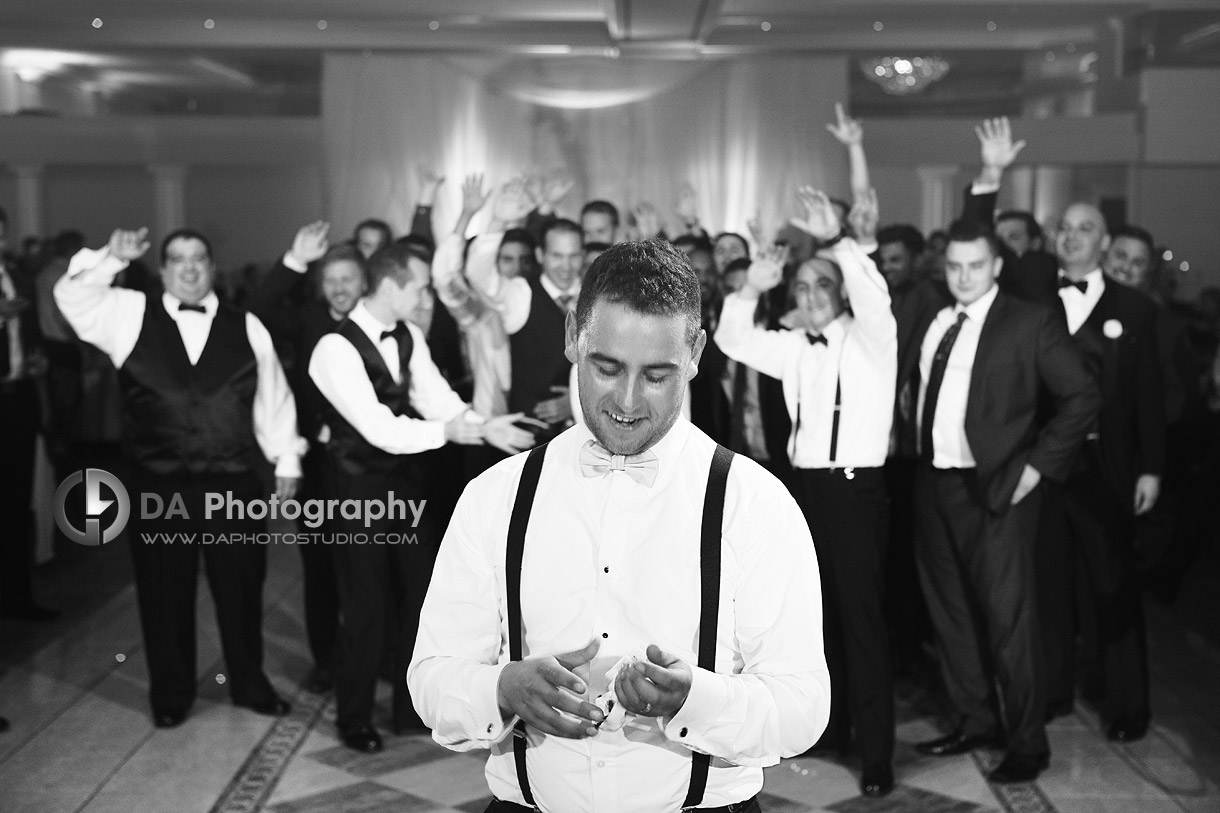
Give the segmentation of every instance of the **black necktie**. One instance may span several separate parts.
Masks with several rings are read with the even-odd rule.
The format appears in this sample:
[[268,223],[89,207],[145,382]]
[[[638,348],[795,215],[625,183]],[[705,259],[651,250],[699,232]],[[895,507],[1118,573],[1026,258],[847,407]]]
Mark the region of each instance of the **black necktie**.
[[206,313],[205,307],[200,304],[196,304],[180,303],[178,306],[178,312],[188,311],[200,313]]
[[814,334],[806,332],[806,337],[810,345],[815,345],[820,344],[824,346],[828,346],[828,339],[822,334]]
[[966,315],[964,311],[958,313],[956,320],[948,329],[940,341],[932,361],[925,394],[925,399],[921,416],[920,435],[920,458],[929,463],[933,460],[933,425],[939,392],[947,366],[947,362]]
[[1073,287],[1080,291],[1082,294],[1086,294],[1088,289],[1088,284],[1086,280],[1074,281],[1065,276],[1059,278],[1058,287],[1061,289],[1068,287]]

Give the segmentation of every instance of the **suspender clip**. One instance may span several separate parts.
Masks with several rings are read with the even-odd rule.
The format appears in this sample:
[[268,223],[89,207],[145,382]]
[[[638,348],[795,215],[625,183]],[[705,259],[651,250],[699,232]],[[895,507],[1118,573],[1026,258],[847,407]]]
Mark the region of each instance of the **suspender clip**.
[[854,467],[844,467],[844,475],[847,480],[853,480],[855,475],[854,471]]

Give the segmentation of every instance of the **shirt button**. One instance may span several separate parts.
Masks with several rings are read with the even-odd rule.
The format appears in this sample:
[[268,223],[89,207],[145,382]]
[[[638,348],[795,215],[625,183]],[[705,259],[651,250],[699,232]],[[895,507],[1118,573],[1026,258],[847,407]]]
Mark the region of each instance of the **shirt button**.
[[602,635],[603,639],[607,639],[609,636],[609,634],[605,632],[603,632]]
[[494,729],[494,724],[489,724],[486,729],[488,734],[492,733]]
[[679,736],[682,737],[686,737],[688,732],[687,726],[680,729]]
[[602,768],[606,767],[605,766],[605,762],[603,761],[598,761],[597,763],[597,767]]
[[610,568],[607,566],[605,567],[604,568],[604,573],[608,574],[610,572]]

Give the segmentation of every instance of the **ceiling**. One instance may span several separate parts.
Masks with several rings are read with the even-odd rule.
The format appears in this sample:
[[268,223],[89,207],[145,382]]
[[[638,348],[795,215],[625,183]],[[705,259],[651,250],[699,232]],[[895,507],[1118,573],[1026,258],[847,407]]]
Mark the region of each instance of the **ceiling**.
[[[1019,110],[1022,96],[1044,85],[1047,77],[1030,56],[1074,49],[1107,53],[1123,71],[1144,63],[1220,66],[1220,0],[1148,0],[1141,2],[1026,0],[657,0],[3,0],[0,4],[0,64],[48,86],[42,104],[54,110],[52,86],[74,84],[106,96],[105,112],[185,112],[315,114],[323,50],[394,51],[531,55],[541,58],[576,56],[710,60],[748,55],[832,52],[859,55],[920,52],[946,56],[954,67],[947,78],[916,98],[894,100],[853,71],[853,105],[877,113],[960,109],[965,114]],[[30,67],[30,49],[67,52],[41,68]]]

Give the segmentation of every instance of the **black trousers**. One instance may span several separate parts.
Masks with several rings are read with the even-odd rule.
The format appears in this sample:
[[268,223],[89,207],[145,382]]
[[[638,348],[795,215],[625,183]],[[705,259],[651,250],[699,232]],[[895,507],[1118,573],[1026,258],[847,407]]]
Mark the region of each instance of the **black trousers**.
[[[938,470],[924,466],[915,474],[916,559],[937,641],[938,657],[946,692],[959,718],[957,724],[966,735],[988,736],[1006,727],[1010,752],[1032,756],[1049,752],[1044,726],[1045,702],[1043,654],[1038,625],[1033,549],[1042,495],[1040,487],[998,516],[987,509],[974,470]],[[1005,726],[1001,726],[994,689],[997,680],[1000,687]]]
[[[257,534],[264,529],[263,520],[226,518],[223,510],[206,519],[204,494],[232,492],[233,500],[265,499],[270,495],[255,473],[193,476],[164,476],[133,467],[130,492],[132,518],[128,533],[134,567],[139,611],[150,678],[150,700],[154,713],[188,709],[195,699],[198,676],[196,665],[196,585],[201,557],[216,611],[230,697],[241,705],[268,702],[275,693],[263,671],[262,591],[266,570],[266,550],[264,545],[240,541],[204,543],[206,533],[215,541],[220,535]],[[141,520],[141,493],[158,495],[167,514],[176,494],[180,496],[187,515]],[[195,535],[189,544],[180,536],[170,539],[151,535]]]
[[843,469],[795,469],[796,497],[809,525],[818,556],[824,611],[824,645],[832,685],[830,717],[826,733],[834,742],[848,743],[854,721],[857,749],[865,766],[890,766],[893,755],[895,733],[893,675],[884,609],[886,547],[888,528],[888,498],[882,468],[852,469],[850,479]]
[[[338,666],[336,677],[337,723],[342,728],[371,724],[377,680],[388,638],[393,679],[392,723],[399,728],[422,725],[411,700],[406,680],[419,623],[419,617],[429,584],[438,541],[426,504],[418,527],[413,527],[409,510],[405,519],[365,521],[336,518],[331,526],[335,532],[353,537],[363,534],[367,543],[335,545],[333,551],[341,613]],[[385,500],[391,490],[396,500],[421,499],[425,492],[419,472],[410,466],[393,475],[349,475],[333,463],[328,474],[328,493],[334,499]]]
[[[302,558],[305,622],[308,644],[316,666],[334,670],[337,664],[340,611],[338,589],[334,560],[334,549],[332,545],[311,543],[298,546]],[[303,460],[303,482],[297,500],[326,499],[325,456],[321,449],[311,448]],[[331,525],[324,520],[317,529],[302,529],[325,536],[332,532]]]
[[[1076,634],[1079,629],[1084,646],[1086,681],[1100,681],[1101,713],[1107,719],[1147,720],[1150,714],[1148,664],[1141,593],[1136,572],[1134,546],[1133,494],[1117,495],[1105,484],[1090,449],[1086,447],[1079,468],[1061,488],[1051,488],[1041,529],[1039,576],[1047,582],[1040,590],[1039,603],[1045,637],[1051,697],[1057,701],[1072,700],[1075,686]],[[1073,613],[1073,602],[1079,601],[1078,613]]]
[[31,588],[34,558],[33,514],[30,508],[37,434],[39,429],[40,411],[35,383],[30,379],[0,384],[0,444],[4,449],[4,462],[0,466],[0,517],[4,518],[0,531],[0,608],[16,611],[27,608],[34,603]]
[[[701,813],[761,813],[761,808],[756,796],[750,799],[736,804],[714,808],[696,808]],[[484,813],[532,813],[534,808],[494,799]]]

